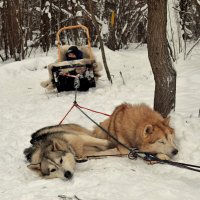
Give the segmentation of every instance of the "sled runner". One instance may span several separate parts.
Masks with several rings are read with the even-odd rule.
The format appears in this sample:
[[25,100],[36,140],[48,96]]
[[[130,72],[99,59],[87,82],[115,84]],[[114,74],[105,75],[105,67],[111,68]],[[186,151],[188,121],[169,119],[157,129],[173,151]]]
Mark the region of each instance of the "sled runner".
[[[92,52],[88,28],[82,25],[78,25],[74,26],[70,26],[61,28],[57,33],[58,51],[58,62],[48,65],[49,76],[49,80],[41,82],[41,86],[49,90],[52,90],[56,88],[58,92],[75,90],[76,89],[79,91],[88,91],[92,87],[96,87],[96,81],[100,76],[99,72],[102,68],[100,64],[101,63],[97,63]],[[87,38],[87,46],[79,46],[61,45],[60,37],[60,33],[65,30],[74,29],[78,28],[83,29],[86,34]],[[70,57],[72,53],[75,57]]]

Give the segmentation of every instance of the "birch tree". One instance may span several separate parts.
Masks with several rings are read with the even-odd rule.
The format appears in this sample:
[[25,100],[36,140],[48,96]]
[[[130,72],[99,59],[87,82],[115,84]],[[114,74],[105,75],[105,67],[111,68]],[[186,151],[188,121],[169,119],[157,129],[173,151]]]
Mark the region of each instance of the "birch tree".
[[179,1],[177,0],[168,0],[167,7],[167,36],[172,59],[175,61],[178,59],[179,55],[183,50],[183,43],[184,45],[183,36],[182,38],[183,33],[181,25],[181,19],[179,13],[180,8],[179,5]]

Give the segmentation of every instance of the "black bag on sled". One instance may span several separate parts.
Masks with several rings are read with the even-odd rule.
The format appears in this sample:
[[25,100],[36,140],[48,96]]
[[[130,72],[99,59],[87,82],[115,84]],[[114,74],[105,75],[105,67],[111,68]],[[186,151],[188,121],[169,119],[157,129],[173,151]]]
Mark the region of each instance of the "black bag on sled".
[[[72,91],[77,89],[79,91],[87,91],[92,87],[96,87],[96,83],[95,81],[93,69],[91,64],[74,64],[70,62],[72,61],[66,61],[71,65],[66,65],[58,67],[59,66],[53,66],[52,68],[53,80],[52,80],[57,89],[58,92],[67,91]],[[77,68],[85,68],[85,69],[84,73],[80,74],[79,74],[76,72]]]

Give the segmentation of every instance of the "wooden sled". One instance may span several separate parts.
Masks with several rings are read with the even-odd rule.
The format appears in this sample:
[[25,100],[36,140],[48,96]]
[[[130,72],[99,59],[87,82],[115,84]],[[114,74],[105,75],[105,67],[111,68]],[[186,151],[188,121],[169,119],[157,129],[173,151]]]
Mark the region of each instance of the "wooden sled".
[[[49,79],[49,80],[41,82],[41,86],[47,89],[48,90],[52,90],[57,89],[58,92],[74,90],[76,89],[80,91],[86,91],[90,88],[92,87],[96,87],[96,82],[100,76],[99,71],[103,69],[100,63],[96,62],[94,55],[92,51],[90,40],[88,28],[82,25],[77,25],[75,26],[70,26],[61,28],[57,33],[58,51],[58,60],[54,63],[48,65]],[[61,45],[60,36],[61,32],[71,29],[77,29],[79,28],[83,29],[86,34],[87,38],[87,46],[77,46],[79,50],[83,53],[83,59],[76,60],[70,61],[66,61],[66,57],[65,55],[67,51],[70,47],[69,45]],[[86,70],[85,73],[79,76],[79,75],[73,77],[73,76],[69,75],[71,71],[77,68],[83,68],[83,66]],[[77,81],[79,78],[79,87],[77,88],[74,87],[75,85],[78,86],[74,83],[76,78]]]

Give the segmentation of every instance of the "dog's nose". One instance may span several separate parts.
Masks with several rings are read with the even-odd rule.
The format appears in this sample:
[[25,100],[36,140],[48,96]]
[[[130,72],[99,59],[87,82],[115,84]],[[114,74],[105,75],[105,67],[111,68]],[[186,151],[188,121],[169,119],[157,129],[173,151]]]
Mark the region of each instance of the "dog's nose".
[[70,171],[66,171],[64,174],[64,175],[67,179],[71,179],[73,175]]
[[178,152],[177,148],[176,150],[175,148],[172,152],[173,155],[176,155]]

